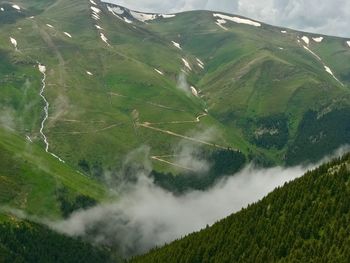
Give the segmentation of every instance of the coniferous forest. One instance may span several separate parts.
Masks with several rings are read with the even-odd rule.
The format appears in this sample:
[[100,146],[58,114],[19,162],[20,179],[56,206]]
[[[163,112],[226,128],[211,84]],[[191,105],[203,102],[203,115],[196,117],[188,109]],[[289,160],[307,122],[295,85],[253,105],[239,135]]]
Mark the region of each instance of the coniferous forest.
[[328,163],[313,171],[308,172],[305,176],[276,190],[259,202],[203,230],[176,241],[159,249],[155,249],[148,254],[135,258],[131,262],[212,262],[313,262],[318,263],[325,262],[344,263],[349,262],[350,256],[350,154]]
[[43,226],[27,221],[19,221],[16,219],[11,218],[0,224],[0,263],[21,263],[28,262],[37,263],[56,262],[69,263],[67,262],[75,263],[79,262],[86,263],[100,263],[117,262],[117,260],[112,257],[110,251],[104,248],[96,247],[79,239],[74,239],[55,232]]

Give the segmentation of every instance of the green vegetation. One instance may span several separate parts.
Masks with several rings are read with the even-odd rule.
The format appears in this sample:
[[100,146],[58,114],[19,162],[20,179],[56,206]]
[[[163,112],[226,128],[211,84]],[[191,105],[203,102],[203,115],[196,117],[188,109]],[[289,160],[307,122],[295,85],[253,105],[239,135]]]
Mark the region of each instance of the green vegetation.
[[44,263],[49,262],[60,262],[65,263],[70,262],[74,263],[79,262],[83,263],[88,262],[95,263],[99,262],[103,263],[112,262],[118,262],[116,258],[111,258],[111,252],[104,248],[95,247],[81,240],[70,238],[55,232],[43,226],[26,221],[20,221],[12,217],[1,223],[0,224],[0,261],[6,263],[14,262],[19,263],[40,262]]
[[207,172],[199,172],[189,171],[180,175],[174,175],[170,173],[163,173],[155,171],[152,171],[151,175],[154,179],[155,183],[163,188],[175,193],[180,194],[192,190],[206,190],[221,178],[227,176],[237,173],[246,164],[244,154],[228,149],[226,150],[220,150],[208,152],[204,151],[198,153],[198,158],[204,160],[208,160],[210,167]]
[[287,164],[292,165],[298,164],[303,162],[306,160],[316,161],[322,158],[322,154],[324,151],[331,152],[335,150],[339,144],[350,144],[350,109],[342,109],[336,110],[328,112],[326,111],[321,114],[311,111],[306,113],[298,129],[298,133],[296,138],[289,150],[286,157]]
[[[252,161],[264,166],[297,164],[317,161],[339,147],[350,142],[350,49],[345,43],[345,39],[325,36],[321,44],[311,41],[309,47],[333,71],[339,82],[324,70],[324,64],[306,49],[300,39],[304,35],[310,38],[316,35],[290,30],[283,35],[280,28],[263,24],[260,28],[226,21],[227,31],[216,25],[213,12],[205,11],[186,12],[171,18],[161,18],[145,23],[135,20],[130,24],[118,18],[108,10],[107,5],[98,1],[100,19],[92,19],[91,1],[86,0],[16,0],[22,11],[15,10],[9,3],[0,3],[0,53],[0,207],[15,208],[32,215],[53,219],[68,217],[72,212],[93,206],[109,198],[103,178],[106,173],[114,175],[123,168],[123,161],[130,152],[145,145],[150,146],[149,159],[152,163],[152,175],[158,185],[178,194],[194,189],[201,190],[207,189],[221,177],[234,174],[246,163]],[[274,261],[286,262],[312,259],[316,262],[329,261],[341,262],[348,257],[349,210],[345,207],[348,190],[348,172],[342,162],[348,161],[348,156],[308,174],[303,178],[275,192],[260,202],[199,233],[136,260],[199,262],[223,260],[243,262]],[[0,217],[0,244],[0,260],[43,262],[57,256],[57,261],[90,262],[108,261],[105,250],[96,249],[78,240],[68,239],[36,224],[8,220],[6,215]],[[198,156],[212,164],[206,173],[191,172],[157,156],[171,156],[183,142],[193,143],[202,150]],[[49,151],[66,161],[62,162],[46,151],[40,128],[45,116],[45,99],[49,103],[48,116],[43,129],[48,141]],[[44,99],[39,94],[43,86],[43,75],[38,69],[39,62],[46,66]],[[74,248],[84,254],[71,255]],[[174,46],[171,41],[179,42],[181,49]],[[206,131],[215,131],[213,136],[206,136]],[[125,176],[134,176],[132,168]],[[192,85],[198,92],[198,97],[191,89]],[[105,44],[102,35],[109,40]]]
[[[120,169],[124,156],[142,145],[151,145],[151,156],[169,155],[182,139],[167,132],[172,132],[185,136],[214,127],[219,135],[217,139],[210,139],[211,143],[240,150],[250,160],[257,160],[260,164],[267,165],[314,161],[347,142],[344,136],[333,142],[331,147],[317,146],[300,160],[292,156],[302,139],[307,136],[308,128],[300,129],[305,114],[310,111],[320,114],[325,111],[348,110],[350,106],[348,71],[350,63],[350,49],[345,47],[345,39],[326,37],[321,43],[311,42],[309,48],[320,56],[342,82],[343,86],[324,70],[323,65],[296,40],[304,35],[310,38],[315,35],[289,30],[287,34],[282,34],[280,28],[264,25],[260,28],[228,22],[226,31],[216,25],[212,12],[200,11],[181,13],[172,18],[158,19],[144,23],[135,21],[131,24],[126,23],[113,15],[104,3],[98,3],[101,13],[98,21],[91,18],[91,2],[62,0],[58,1],[17,1],[23,10],[19,13],[8,5],[4,6],[6,11],[0,13],[0,19],[12,19],[12,23],[0,23],[0,104],[1,126],[9,126],[22,136],[29,135],[35,143],[44,146],[39,131],[43,115],[44,100],[38,96],[42,76],[37,68],[37,60],[46,65],[47,73],[45,96],[50,104],[49,117],[44,129],[50,144],[50,151],[61,157],[72,167],[88,175],[99,178],[106,172]],[[187,60],[192,69],[185,74],[189,85],[193,85],[201,93],[196,97],[177,88],[179,76],[184,66],[182,58]],[[155,172],[174,173],[172,165],[151,158]],[[323,131],[331,137],[337,137],[337,132],[328,125],[324,125]],[[103,42],[95,25],[101,26],[110,46]],[[10,36],[18,41],[18,51],[10,44]],[[171,41],[177,41],[183,49],[174,47]],[[208,116],[195,120],[208,109]],[[204,62],[203,70],[199,64],[197,58]],[[68,37],[64,32],[68,32],[73,38]],[[160,70],[164,75],[157,73],[155,69]],[[28,18],[35,12],[34,18]]]
[[72,213],[72,208],[67,209],[69,203],[75,208],[84,208],[89,203],[99,202],[107,198],[107,192],[103,185],[90,178],[78,173],[67,165],[61,163],[55,158],[48,154],[39,147],[25,140],[12,132],[5,130],[0,130],[0,206],[10,206],[40,216],[52,217],[56,218],[62,215],[67,215],[68,211]]
[[155,249],[148,254],[135,258],[130,262],[170,262],[288,262],[347,262],[350,257],[350,209],[349,205],[350,189],[350,153],[342,158],[328,163],[313,171],[306,173],[303,177],[285,185],[281,188],[277,189],[259,202],[250,206],[203,230],[176,241],[159,249]]

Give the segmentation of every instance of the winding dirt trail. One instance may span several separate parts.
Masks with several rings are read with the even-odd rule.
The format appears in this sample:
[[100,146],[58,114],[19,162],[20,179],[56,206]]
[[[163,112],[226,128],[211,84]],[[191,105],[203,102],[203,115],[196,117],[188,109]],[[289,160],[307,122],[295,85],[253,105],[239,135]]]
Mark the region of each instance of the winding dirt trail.
[[79,131],[63,132],[53,132],[56,134],[68,134],[73,135],[90,134],[95,134],[97,133],[106,131],[120,126],[124,124],[125,123],[116,123],[103,128],[90,131]]
[[123,95],[118,93],[112,92],[107,93],[111,96],[114,96],[124,98],[130,99],[141,103],[150,105],[156,107],[168,110],[176,111],[181,112],[185,112],[185,110],[179,109],[174,108],[163,105],[158,103],[145,101],[144,100],[132,97]]
[[[144,123],[136,124],[140,127],[146,128],[149,129],[162,133],[172,136],[176,137],[190,141],[201,144],[209,146],[220,149],[227,149],[227,147],[225,146],[218,145],[213,143],[202,140],[187,136],[183,135],[167,130],[166,130],[151,126],[153,124],[145,122]],[[203,117],[207,115],[201,115],[197,117],[195,121],[191,121],[193,123],[199,123],[200,121],[200,116],[202,116]],[[185,122],[179,121],[175,121],[177,122],[168,122],[171,123],[186,123],[190,121],[184,121]]]
[[151,159],[156,161],[168,164],[175,167],[180,168],[184,170],[195,172],[194,170],[184,166],[171,162],[161,158],[160,156],[151,156]]

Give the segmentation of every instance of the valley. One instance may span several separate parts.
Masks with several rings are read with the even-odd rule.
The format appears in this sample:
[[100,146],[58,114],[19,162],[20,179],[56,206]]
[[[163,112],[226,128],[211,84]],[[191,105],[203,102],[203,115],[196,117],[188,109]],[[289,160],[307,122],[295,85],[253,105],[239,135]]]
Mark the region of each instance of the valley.
[[[75,262],[74,249],[66,245],[63,255],[59,255],[54,241],[71,244],[86,262],[122,262],[126,258],[132,262],[219,262],[218,257],[230,262],[268,262],[302,261],[308,247],[313,246],[321,258],[338,257],[340,263],[347,257],[348,249],[339,245],[329,246],[329,242],[335,243],[333,233],[346,243],[348,210],[345,206],[349,172],[350,114],[350,39],[300,31],[272,25],[238,15],[214,11],[188,11],[176,13],[149,13],[98,0],[18,0],[0,2],[0,227],[5,234],[0,236],[0,260],[24,262],[45,262],[48,258],[57,257],[59,262]],[[309,232],[297,223],[299,210],[307,226],[320,215],[321,207],[331,212],[319,217],[322,221]],[[41,248],[32,255],[15,244]],[[257,239],[248,239],[250,228],[257,232]],[[285,224],[287,218],[299,232],[295,233]],[[278,236],[272,227],[276,222],[278,231],[291,234]],[[327,256],[316,249],[321,248],[332,251]],[[185,218],[183,225],[176,212]],[[332,205],[343,212],[335,213]],[[334,224],[341,225],[342,229],[334,229]],[[277,239],[282,246],[270,242]],[[137,256],[157,247],[148,254]],[[229,250],[233,243],[237,250]]]

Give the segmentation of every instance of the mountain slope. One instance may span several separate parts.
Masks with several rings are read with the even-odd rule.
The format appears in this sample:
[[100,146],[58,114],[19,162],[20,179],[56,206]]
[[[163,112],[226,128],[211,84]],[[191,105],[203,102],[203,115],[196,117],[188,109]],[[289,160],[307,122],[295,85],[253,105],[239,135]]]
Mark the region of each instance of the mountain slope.
[[349,225],[350,221],[349,199],[350,193],[350,154],[344,157],[326,164],[315,170],[308,173],[303,177],[276,190],[259,202],[197,233],[192,234],[180,240],[174,242],[162,248],[153,250],[148,254],[131,260],[131,262],[348,262],[350,255]]
[[[326,36],[320,41],[317,35],[274,27],[237,16],[205,11],[186,12],[174,15],[145,14],[102,2],[82,0],[76,1],[61,0],[57,1],[16,1],[21,10],[14,9],[10,4],[0,4],[4,9],[0,16],[5,22],[0,25],[0,54],[3,64],[0,68],[1,84],[1,104],[2,124],[9,124],[24,137],[27,136],[82,172],[99,178],[105,172],[113,173],[122,167],[124,155],[143,145],[151,146],[150,159],[156,171],[181,175],[192,169],[178,162],[178,146],[185,141],[204,151],[229,149],[238,150],[249,160],[253,160],[264,165],[283,164],[291,165],[308,161],[315,161],[342,145],[350,142],[348,117],[350,113],[349,79],[347,75],[350,59],[350,48],[344,39]],[[42,88],[43,73],[38,70],[38,61],[46,67],[45,88],[42,93],[49,104],[48,115],[42,130],[47,139],[46,145],[40,132],[46,103],[38,94]],[[210,137],[199,139],[209,130],[215,130]],[[16,39],[16,45],[9,40]]]
[[88,205],[92,205],[107,198],[107,192],[104,186],[96,181],[77,172],[67,165],[60,162],[36,145],[9,131],[0,129],[0,201],[1,211],[3,206],[19,209],[38,216],[44,216],[48,218],[59,218],[67,215],[74,210]]
[[12,216],[6,218],[5,221],[0,223],[0,256],[1,262],[95,262],[119,262],[115,259],[111,258],[109,250],[101,248],[97,248],[80,240],[67,237],[50,230],[46,227],[42,226],[26,221],[20,221]]

